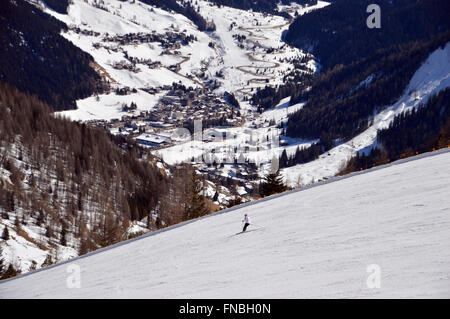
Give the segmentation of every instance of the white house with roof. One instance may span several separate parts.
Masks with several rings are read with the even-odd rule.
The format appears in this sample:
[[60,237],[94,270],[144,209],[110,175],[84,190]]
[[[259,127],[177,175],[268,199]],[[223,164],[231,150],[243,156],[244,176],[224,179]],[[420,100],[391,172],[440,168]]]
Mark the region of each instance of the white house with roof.
[[170,142],[170,138],[163,136],[155,134],[144,133],[136,137],[136,141],[141,145],[153,147],[159,147],[167,144]]

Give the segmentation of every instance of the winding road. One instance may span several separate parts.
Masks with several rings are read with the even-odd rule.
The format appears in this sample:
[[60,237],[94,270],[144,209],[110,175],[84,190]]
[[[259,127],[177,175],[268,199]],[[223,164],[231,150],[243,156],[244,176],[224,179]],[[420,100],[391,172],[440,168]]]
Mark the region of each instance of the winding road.
[[[267,61],[256,58],[253,52],[247,52],[246,54],[251,62],[255,62],[261,64],[266,64],[264,65],[244,65],[236,67],[239,71],[257,77],[249,80],[248,83],[263,84],[268,82],[266,81],[274,80],[276,76],[270,76],[258,73],[259,70],[280,68],[281,63],[272,61]],[[252,30],[274,30],[281,29],[289,25],[289,23],[276,26],[263,27],[265,26],[250,27],[246,28],[242,27],[237,28],[241,31],[248,33],[247,37],[246,42],[254,45],[254,47],[259,47],[267,50],[270,48],[263,45],[258,41],[270,40],[269,38],[260,35],[256,35]],[[235,91],[242,94],[249,94],[253,88],[244,87]],[[283,53],[284,51],[278,52]],[[253,69],[255,71],[250,71]]]

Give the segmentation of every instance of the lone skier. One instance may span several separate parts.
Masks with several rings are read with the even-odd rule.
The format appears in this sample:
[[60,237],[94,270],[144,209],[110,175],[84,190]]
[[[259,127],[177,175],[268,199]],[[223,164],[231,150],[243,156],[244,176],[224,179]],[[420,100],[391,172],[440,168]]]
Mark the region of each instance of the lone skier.
[[247,214],[244,215],[244,220],[241,222],[244,222],[244,225],[243,232],[245,232],[247,228],[250,224],[250,220]]

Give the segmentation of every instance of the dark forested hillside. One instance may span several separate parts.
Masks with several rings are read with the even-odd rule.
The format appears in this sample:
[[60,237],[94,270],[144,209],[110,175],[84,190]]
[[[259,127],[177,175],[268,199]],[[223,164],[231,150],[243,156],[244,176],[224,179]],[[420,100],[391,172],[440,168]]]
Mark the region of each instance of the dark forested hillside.
[[52,9],[59,13],[63,14],[67,14],[68,7],[70,3],[71,0],[45,0],[45,4]]
[[318,58],[325,69],[329,69],[338,64],[348,64],[372,55],[379,49],[386,48],[396,44],[425,39],[431,36],[450,29],[450,20],[447,15],[450,10],[450,2],[446,0],[381,0],[376,2],[381,8],[381,29],[369,29],[365,23],[369,15],[366,11],[368,4],[375,3],[371,0],[340,0],[320,10],[298,17],[291,25],[285,39],[289,43],[299,47],[309,49]]
[[444,45],[450,40],[450,32],[428,41],[408,43],[383,50],[373,56],[347,66],[338,66],[329,71],[319,75],[313,81],[311,90],[292,97],[291,104],[304,100],[308,101],[304,107],[289,118],[287,133],[291,136],[306,138],[317,138],[325,136],[331,139],[348,139],[367,128],[369,116],[375,111],[380,111],[384,106],[392,104],[403,92],[415,72],[431,52]]
[[[0,210],[5,214],[23,212],[28,219],[39,212],[54,232],[64,223],[69,221],[92,224],[91,248],[100,243],[95,241],[96,235],[102,235],[93,230],[104,222],[103,217],[112,215],[117,227],[130,221],[141,218],[150,213],[167,194],[168,181],[155,167],[139,160],[139,149],[119,147],[126,144],[124,140],[112,137],[102,130],[93,128],[53,116],[49,107],[35,98],[21,93],[15,89],[0,82],[0,166],[10,172],[11,185],[6,180],[0,179]],[[88,216],[82,212],[98,213],[96,220],[89,220]],[[134,198],[138,194],[143,194],[139,201]],[[12,198],[14,204],[12,206],[6,198]],[[124,235],[118,232],[117,236]]]
[[401,158],[450,146],[450,89],[447,89],[435,96],[430,98],[428,102],[415,110],[403,113],[396,117],[389,127],[380,131],[378,135],[378,141],[382,148],[375,148],[368,154],[359,154],[355,157],[351,159],[342,173],[347,173],[362,169],[366,169],[373,166],[396,160]]
[[308,149],[298,149],[294,156],[289,157],[284,153],[280,158],[281,167],[286,167],[313,160],[338,142],[346,141],[365,130],[369,125],[370,117],[385,106],[393,104],[402,94],[413,75],[430,53],[450,41],[450,21],[445,13],[450,11],[449,2],[440,0],[420,0],[414,1],[398,0],[377,2],[381,8],[381,29],[369,29],[365,23],[369,14],[365,10],[372,1],[358,0],[340,0],[329,6],[297,18],[291,26],[285,39],[289,43],[312,51],[322,64],[322,72],[314,76],[305,77],[292,72],[286,83],[275,88],[267,87],[256,92],[250,101],[261,110],[269,108],[277,104],[282,98],[291,96],[290,104],[306,102],[303,108],[289,117],[286,130],[286,134],[292,137],[321,140]]
[[[130,222],[147,217],[147,228],[152,229],[162,227],[210,212],[201,194],[193,194],[193,190],[203,187],[196,179],[197,188],[193,188],[189,181],[193,171],[187,166],[183,169],[172,169],[172,178],[157,166],[154,158],[144,150],[125,138],[112,136],[101,129],[94,128],[55,116],[47,105],[33,96],[21,93],[16,89],[0,81],[0,218],[15,221],[15,230],[19,235],[21,225],[33,225],[42,229],[42,240],[37,245],[46,251],[49,243],[57,242],[64,246],[70,242],[71,248],[78,249],[81,254],[128,238],[128,226]],[[195,203],[190,200],[195,195]],[[197,206],[203,210],[196,211]]]
[[208,21],[198,13],[194,6],[192,6],[188,1],[182,1],[180,5],[176,0],[140,0],[141,2],[161,8],[165,10],[171,10],[176,12],[185,16],[196,24],[200,31],[215,31],[215,26],[212,21]]
[[66,30],[67,26],[23,0],[3,0],[0,6],[0,70],[0,81],[7,82],[25,92],[35,94],[42,100],[52,106],[55,110],[72,109],[76,107],[75,100],[89,96],[95,92],[101,90],[101,80],[99,76],[90,66],[94,59],[60,35],[61,30]]

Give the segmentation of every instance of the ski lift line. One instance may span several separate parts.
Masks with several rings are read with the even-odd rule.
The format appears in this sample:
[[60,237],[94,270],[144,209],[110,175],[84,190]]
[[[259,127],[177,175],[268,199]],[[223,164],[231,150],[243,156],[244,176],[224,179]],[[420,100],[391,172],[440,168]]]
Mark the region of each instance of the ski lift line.
[[72,259],[60,262],[56,264],[30,272],[0,281],[0,285],[7,282],[20,279],[24,277],[32,275],[42,271],[65,265],[69,263],[75,262],[81,259],[101,253],[121,246],[126,245],[145,238],[157,235],[161,233],[185,226],[191,223],[204,219],[238,210],[247,208],[263,202],[299,192],[305,191],[316,187],[328,184],[347,179],[348,178],[372,172],[389,167],[406,163],[425,158],[443,154],[450,153],[450,148],[445,148],[434,151],[424,153],[414,156],[405,158],[379,166],[372,167],[362,171],[357,171],[346,175],[333,177],[323,181],[297,189],[265,197],[258,200],[245,203],[194,219],[190,220],[145,234],[141,236],[111,245]]

